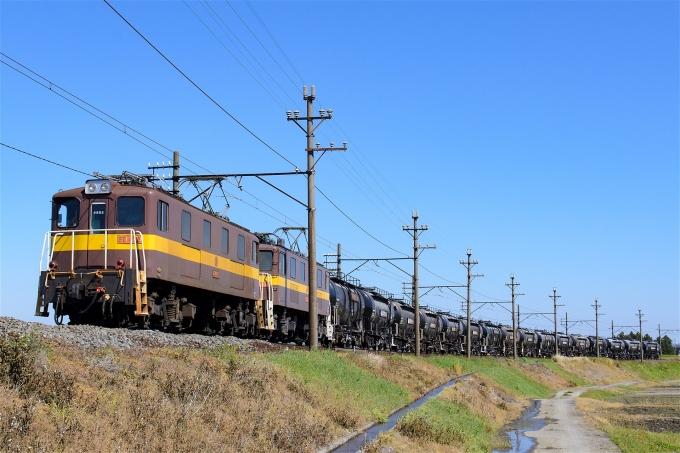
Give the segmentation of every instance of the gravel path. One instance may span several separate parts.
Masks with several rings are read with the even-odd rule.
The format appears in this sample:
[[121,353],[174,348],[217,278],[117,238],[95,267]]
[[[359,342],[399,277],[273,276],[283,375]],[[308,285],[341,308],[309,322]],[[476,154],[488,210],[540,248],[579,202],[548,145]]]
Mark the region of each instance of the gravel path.
[[74,326],[63,325],[55,326],[32,322],[27,322],[8,317],[0,317],[0,337],[10,332],[25,334],[32,333],[47,342],[74,346],[82,348],[104,348],[125,349],[145,347],[150,348],[172,348],[176,347],[193,348],[206,348],[213,349],[224,344],[235,346],[241,349],[246,350],[269,344],[258,340],[247,340],[234,337],[208,336],[193,334],[171,334],[157,331],[118,329],[82,325]]
[[[531,453],[563,451],[561,452],[586,453],[596,452],[601,453],[622,452],[609,438],[607,434],[586,422],[582,414],[576,407],[574,399],[589,388],[583,389],[558,391],[553,398],[540,400],[541,406],[537,417],[544,418],[548,421],[541,430],[524,432],[526,436],[534,438],[538,444]],[[604,388],[619,385],[629,385],[634,383],[629,382],[591,388]]]

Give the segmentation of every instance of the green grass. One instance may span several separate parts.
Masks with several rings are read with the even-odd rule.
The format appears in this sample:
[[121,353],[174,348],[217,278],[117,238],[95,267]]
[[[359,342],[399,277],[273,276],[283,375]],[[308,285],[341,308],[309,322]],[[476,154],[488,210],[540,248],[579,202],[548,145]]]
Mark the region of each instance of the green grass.
[[616,397],[621,396],[621,392],[599,389],[593,389],[585,391],[578,397],[584,398],[588,398],[603,401],[607,401],[611,399]]
[[559,375],[568,381],[573,383],[577,386],[589,386],[594,384],[592,382],[575,375],[567,371],[562,368],[555,362],[549,359],[540,359],[535,362],[546,368]]
[[674,433],[657,433],[631,428],[616,426],[603,426],[603,428],[617,446],[621,449],[623,453],[637,453],[641,452],[650,453],[661,453],[676,452],[680,451],[680,434]]
[[551,389],[530,378],[521,371],[511,365],[510,361],[506,359],[482,358],[474,358],[470,360],[457,357],[445,356],[434,356],[427,359],[431,364],[447,369],[453,370],[461,374],[473,373],[488,377],[501,387],[507,390],[514,395],[519,397],[538,398],[547,398],[553,396],[555,392]]
[[658,381],[667,380],[675,380],[680,379],[680,361],[661,361],[645,361],[643,364],[638,361],[622,361],[618,362],[618,366],[622,369],[637,375],[644,380]]
[[498,445],[495,441],[495,430],[488,421],[473,413],[465,406],[437,398],[433,398],[398,421],[396,428],[400,433],[413,439],[422,439],[440,444],[461,446],[468,452],[487,452],[503,445]]
[[413,396],[407,390],[388,381],[371,374],[348,361],[334,352],[326,351],[309,352],[305,351],[287,351],[280,353],[263,354],[263,358],[277,364],[287,370],[313,392],[343,403],[359,410],[365,418],[372,420],[380,420],[393,410],[412,402]]

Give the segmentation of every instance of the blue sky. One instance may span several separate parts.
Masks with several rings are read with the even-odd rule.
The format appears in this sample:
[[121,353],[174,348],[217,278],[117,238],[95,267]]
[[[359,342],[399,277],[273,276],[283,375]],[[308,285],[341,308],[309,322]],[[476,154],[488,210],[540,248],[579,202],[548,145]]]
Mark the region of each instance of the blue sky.
[[[645,330],[680,328],[679,265],[679,13],[678,2],[281,2],[114,1],[112,5],[181,69],[252,132],[303,169],[305,135],[285,118],[285,110],[303,110],[302,84],[317,86],[316,108],[332,108],[335,116],[318,129],[316,142],[349,142],[349,152],[324,156],[317,168],[317,186],[348,216],[382,242],[404,254],[412,253],[412,240],[402,229],[415,209],[429,229],[420,240],[438,247],[422,253],[420,274],[422,286],[465,282],[465,268],[458,263],[469,247],[479,262],[473,271],[486,274],[472,283],[475,301],[509,300],[508,277],[513,271],[525,295],[517,299],[523,313],[552,311],[552,287],[562,294],[559,318],[594,320],[593,299],[602,303],[601,327],[637,325],[637,308],[645,312]],[[2,52],[65,89],[186,158],[218,173],[291,171],[293,167],[257,141],[193,87],[123,22],[104,2],[0,2]],[[1,142],[83,171],[147,173],[146,164],[168,159],[2,64],[0,68]],[[86,177],[2,147],[0,156],[1,314],[32,321],[42,240],[49,227],[49,200],[56,190],[82,186]],[[306,224],[305,210],[257,180],[244,180],[244,191],[231,187],[229,218],[255,231],[272,231],[281,226]],[[389,257],[398,255],[361,231],[318,194],[318,254],[333,253],[339,241],[348,257]],[[400,294],[405,275],[387,263],[367,265],[353,274],[365,284]],[[420,302],[460,313],[460,297],[448,291],[433,291]],[[302,200],[307,194],[303,178],[283,177],[271,180]],[[485,306],[473,315],[509,324],[510,316],[501,305]],[[552,328],[549,321],[537,315],[522,321],[528,327]],[[593,334],[589,324],[569,329]],[[185,171],[205,172],[185,161]],[[168,157],[166,149],[146,142]]]

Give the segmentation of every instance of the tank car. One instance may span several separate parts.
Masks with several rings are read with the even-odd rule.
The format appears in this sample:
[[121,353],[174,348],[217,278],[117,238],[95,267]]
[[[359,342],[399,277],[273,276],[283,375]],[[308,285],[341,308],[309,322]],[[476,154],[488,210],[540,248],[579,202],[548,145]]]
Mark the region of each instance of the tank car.
[[555,339],[554,335],[546,332],[537,332],[537,357],[552,357],[555,352]]
[[479,322],[484,334],[482,349],[483,354],[498,356],[503,354],[504,338],[505,334],[500,325],[493,324],[489,321]]
[[660,346],[657,342],[649,341],[643,341],[643,345],[644,357],[646,359],[658,360],[660,357]]

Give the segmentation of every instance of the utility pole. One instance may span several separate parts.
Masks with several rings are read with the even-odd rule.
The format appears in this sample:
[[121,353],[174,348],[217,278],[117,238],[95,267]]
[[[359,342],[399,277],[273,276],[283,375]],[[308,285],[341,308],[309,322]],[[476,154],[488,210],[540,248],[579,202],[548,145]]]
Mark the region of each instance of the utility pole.
[[472,253],[472,249],[467,249],[467,261],[463,260],[460,260],[460,264],[464,265],[467,270],[467,331],[466,335],[467,351],[467,359],[471,358],[471,338],[470,340],[471,332],[471,303],[470,299],[471,283],[472,280],[477,277],[483,277],[485,274],[471,274],[471,270],[478,262],[477,260],[471,261],[470,258]]
[[642,334],[642,318],[644,315],[641,311],[641,309],[638,309],[639,326],[640,346],[640,361],[642,364],[643,360],[643,353]]
[[518,304],[517,309],[517,328],[519,331],[520,327],[520,307]]
[[419,217],[419,211],[412,211],[413,225],[413,229],[404,224],[402,227],[404,231],[408,231],[414,240],[413,253],[414,268],[413,279],[413,301],[415,312],[415,326],[416,356],[420,356],[420,342],[421,338],[420,331],[420,320],[418,294],[418,258],[422,250],[436,248],[436,244],[432,246],[427,245],[423,246],[419,246],[418,239],[419,235],[424,231],[428,230],[428,225],[423,225],[417,226],[417,221]]
[[557,295],[556,292],[556,287],[553,287],[553,295],[549,296],[549,297],[553,299],[554,305],[554,314],[555,336],[555,356],[559,355],[558,339],[557,324],[557,307],[560,306],[564,306],[564,304],[557,304],[557,299],[561,297],[561,295]]
[[605,315],[602,313],[598,314],[598,310],[601,305],[602,304],[598,304],[598,301],[596,297],[595,302],[595,303],[591,305],[595,308],[595,312],[596,334],[596,345],[595,343],[596,351],[596,357],[599,358],[600,354],[599,339],[598,322],[600,314],[601,315]]
[[565,312],[565,335],[569,336],[568,335],[568,314],[569,313]]
[[[308,94],[307,86],[303,86],[303,99],[307,104],[307,117],[299,117],[299,111],[292,112],[286,111],[288,121],[293,121],[305,132],[307,139],[306,151],[307,157],[308,200],[307,206],[308,212],[308,280],[309,326],[309,342],[310,350],[316,349],[318,345],[318,320],[316,291],[317,293],[316,244],[315,199],[314,168],[316,164],[314,160],[314,151],[321,151],[342,151],[346,150],[346,143],[343,143],[343,148],[333,148],[333,143],[330,143],[330,148],[320,148],[318,142],[315,150],[313,146],[314,132],[325,120],[332,118],[332,109],[328,109],[326,117],[326,111],[321,109],[318,116],[313,116],[313,102],[315,98],[315,87],[311,85],[311,94]],[[298,121],[306,121],[306,129],[302,127]],[[319,124],[314,128],[314,120],[320,120]]]
[[612,334],[611,333],[611,338],[614,339],[614,321],[612,320],[611,326],[611,330]]
[[515,293],[515,287],[520,285],[520,282],[514,282],[514,273],[510,273],[511,283],[504,283],[511,288],[512,302],[512,312],[513,334],[513,358],[516,359],[517,357],[517,336],[515,324],[515,297],[517,296],[524,295],[524,293]]

